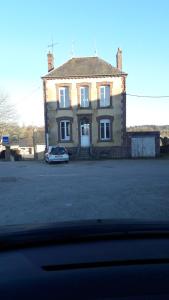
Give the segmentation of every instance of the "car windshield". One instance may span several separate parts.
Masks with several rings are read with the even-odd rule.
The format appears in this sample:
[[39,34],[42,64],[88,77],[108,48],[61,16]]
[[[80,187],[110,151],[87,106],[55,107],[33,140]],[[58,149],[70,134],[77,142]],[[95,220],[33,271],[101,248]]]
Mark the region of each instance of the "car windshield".
[[62,147],[53,147],[51,150],[50,154],[55,155],[61,155],[66,153],[65,149]]
[[11,1],[1,1],[0,35],[1,39],[0,56],[0,225],[56,223],[57,222],[107,219],[118,220],[169,221],[169,84],[169,1],[165,0],[158,1],[150,0],[135,1],[99,0],[44,1],[36,0],[23,1],[19,0]]

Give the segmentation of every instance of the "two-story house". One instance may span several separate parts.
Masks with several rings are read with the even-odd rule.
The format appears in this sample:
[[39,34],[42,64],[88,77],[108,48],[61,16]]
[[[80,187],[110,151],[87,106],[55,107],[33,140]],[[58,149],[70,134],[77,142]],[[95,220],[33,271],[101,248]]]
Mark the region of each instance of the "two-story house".
[[106,156],[109,157],[125,157],[127,150],[125,143],[126,139],[126,73],[122,71],[122,51],[118,49],[116,57],[116,68],[99,57],[76,57],[72,58],[59,67],[54,68],[54,58],[52,53],[48,53],[48,74],[42,77],[43,81],[45,119],[45,125],[46,147],[50,145],[63,145],[68,148],[69,152],[72,153],[72,158],[91,156],[97,158]]

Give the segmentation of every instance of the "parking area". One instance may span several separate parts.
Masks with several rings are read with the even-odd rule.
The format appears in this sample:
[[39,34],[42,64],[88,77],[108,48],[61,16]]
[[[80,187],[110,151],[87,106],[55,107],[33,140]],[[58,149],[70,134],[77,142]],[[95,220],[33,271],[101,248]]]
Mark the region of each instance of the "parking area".
[[117,160],[95,161],[83,161],[49,165],[43,162],[29,161],[7,162],[0,162],[0,225],[32,223],[56,222],[72,220],[96,219],[105,218],[122,219],[126,218],[135,219],[140,219],[169,220],[169,160],[161,160],[163,159],[151,160],[146,160]]

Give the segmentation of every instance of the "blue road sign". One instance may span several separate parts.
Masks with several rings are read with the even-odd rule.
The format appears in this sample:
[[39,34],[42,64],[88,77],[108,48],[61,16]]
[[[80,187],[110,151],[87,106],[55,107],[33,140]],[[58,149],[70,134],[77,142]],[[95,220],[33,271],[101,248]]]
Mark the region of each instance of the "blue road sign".
[[5,144],[9,144],[9,136],[2,136],[2,143]]

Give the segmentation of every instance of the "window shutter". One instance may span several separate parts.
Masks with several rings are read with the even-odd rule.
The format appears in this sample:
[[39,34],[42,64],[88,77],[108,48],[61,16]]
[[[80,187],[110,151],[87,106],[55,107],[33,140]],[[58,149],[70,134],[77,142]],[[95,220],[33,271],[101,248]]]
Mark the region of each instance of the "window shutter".
[[110,86],[106,86],[105,89],[105,99],[106,97],[105,102],[107,106],[110,105]]
[[104,131],[104,124],[102,121],[100,124],[100,138],[103,139],[105,138]]
[[86,102],[88,102],[89,96],[89,91],[88,87],[85,87],[85,98]]
[[69,95],[69,88],[67,87],[65,87],[65,107],[69,107],[70,106]]
[[107,122],[106,125],[106,138],[109,139],[110,137],[110,122]]
[[100,106],[104,106],[104,87],[102,87],[104,86],[100,87]]
[[65,123],[61,121],[60,123],[61,127],[61,139],[64,140],[65,138]]
[[70,122],[68,120],[66,123],[66,134],[68,140],[70,137]]
[[85,94],[83,86],[81,89],[81,106],[84,107],[84,100]]
[[60,107],[64,107],[64,93],[63,89],[60,89],[59,93],[60,91]]

